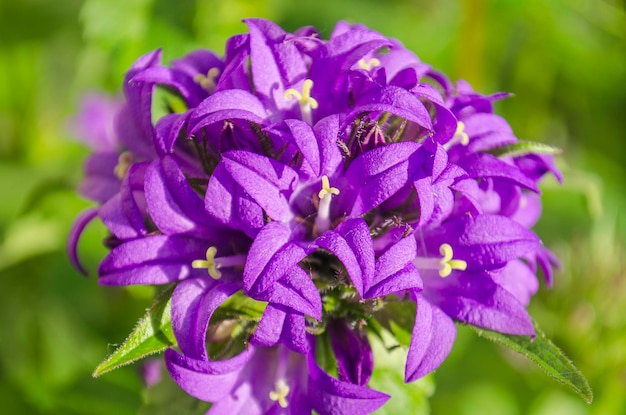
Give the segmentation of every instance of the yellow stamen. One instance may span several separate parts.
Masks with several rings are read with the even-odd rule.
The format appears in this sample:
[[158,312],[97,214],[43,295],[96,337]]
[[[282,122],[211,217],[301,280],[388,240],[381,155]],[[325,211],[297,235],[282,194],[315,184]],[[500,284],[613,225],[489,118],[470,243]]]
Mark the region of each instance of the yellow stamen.
[[465,134],[464,128],[465,130],[465,125],[462,121],[458,121],[457,126],[456,132],[455,133],[454,138],[458,139],[461,144],[461,145],[466,146],[469,144],[469,137],[466,132]]
[[358,64],[359,68],[368,71],[373,68],[381,65],[381,61],[376,58],[372,58],[367,61],[363,60],[365,59],[359,59]]
[[206,75],[200,73],[195,75],[193,79],[196,83],[200,84],[201,87],[210,93],[214,91],[217,85],[216,78],[219,76],[220,72],[219,68],[213,67],[208,71]]
[[280,407],[284,409],[288,407],[288,402],[286,398],[290,391],[289,386],[282,380],[277,381],[275,386],[276,390],[270,392],[269,396],[272,401],[279,403]]
[[124,151],[119,155],[118,162],[114,169],[114,174],[121,180],[123,180],[132,164],[134,160],[132,153],[129,151]]
[[217,280],[221,278],[221,272],[217,269],[217,265],[215,257],[217,250],[215,247],[209,247],[206,252],[206,260],[195,260],[191,263],[193,268],[198,269],[206,268],[209,274],[212,278]]
[[323,176],[322,177],[322,189],[319,191],[318,195],[320,199],[321,200],[325,198],[327,196],[333,195],[337,195],[340,193],[339,189],[330,186],[328,177],[325,175]]
[[298,100],[300,107],[302,118],[306,123],[312,124],[311,109],[318,109],[318,103],[315,99],[311,97],[310,93],[313,86],[313,81],[309,79],[306,79],[303,84],[302,93],[297,90],[293,88],[287,89],[284,93],[284,99],[288,101],[294,98]]
[[449,244],[445,243],[440,246],[440,252],[443,257],[440,261],[439,274],[442,277],[446,277],[450,275],[453,269],[464,271],[467,267],[466,261],[462,260],[458,260],[453,259],[453,249]]

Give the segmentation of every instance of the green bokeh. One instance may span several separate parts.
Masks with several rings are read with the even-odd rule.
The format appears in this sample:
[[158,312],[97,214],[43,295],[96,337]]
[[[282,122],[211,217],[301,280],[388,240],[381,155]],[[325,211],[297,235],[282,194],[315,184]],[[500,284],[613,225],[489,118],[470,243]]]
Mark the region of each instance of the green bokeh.
[[[124,73],[138,55],[162,46],[166,62],[196,47],[208,47],[220,52],[227,36],[246,30],[240,19],[255,16],[272,18],[288,30],[311,23],[327,36],[338,19],[362,23],[400,40],[426,61],[454,78],[468,79],[480,92],[511,91],[516,97],[497,104],[497,111],[508,119],[519,138],[548,142],[565,149],[558,161],[566,180],[563,186],[548,178],[543,185],[545,209],[536,231],[563,261],[563,271],[557,274],[553,289],[543,288],[531,304],[531,312],[544,329],[588,377],[597,398],[590,406],[546,377],[532,365],[461,328],[452,354],[428,382],[429,406],[434,414],[626,414],[626,142],[626,12],[623,0],[480,0],[454,1],[398,0],[390,1],[358,0],[177,1],[161,0],[0,0],[0,279],[4,288],[0,303],[0,412],[10,414],[120,414],[149,413],[164,393],[143,391],[137,365],[92,380],[91,371],[124,338],[150,303],[151,291],[99,287],[94,277],[97,264],[106,251],[101,245],[104,227],[92,224],[80,242],[80,254],[92,275],[85,280],[70,266],[65,253],[65,240],[72,221],[89,204],[74,193],[88,149],[72,137],[67,120],[76,113],[80,97],[88,91],[117,92]],[[383,378],[376,381],[396,391],[397,384]],[[186,397],[168,391],[176,402]]]

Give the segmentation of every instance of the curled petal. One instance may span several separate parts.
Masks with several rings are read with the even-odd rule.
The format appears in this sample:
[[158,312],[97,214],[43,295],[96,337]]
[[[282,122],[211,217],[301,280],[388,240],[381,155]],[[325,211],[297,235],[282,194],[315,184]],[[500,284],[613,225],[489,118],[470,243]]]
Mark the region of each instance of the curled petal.
[[298,353],[306,354],[310,351],[310,346],[305,329],[305,319],[303,314],[291,311],[283,306],[269,304],[266,308],[263,316],[251,340],[253,344],[269,347],[282,343],[288,348]]
[[236,383],[240,373],[252,355],[254,349],[250,347],[232,359],[220,361],[197,360],[178,353],[172,349],[166,350],[165,355],[166,366],[175,382],[186,392],[192,396],[205,401],[215,402],[227,396]]
[[308,358],[309,378],[308,390],[310,399],[313,409],[321,415],[350,414],[351,415],[364,415],[372,413],[381,407],[390,397],[384,393],[362,386],[347,382],[337,380],[326,373],[318,366],[312,354],[309,354]]
[[208,359],[206,347],[206,332],[212,314],[220,305],[241,288],[241,283],[216,281],[206,278],[193,278],[182,281],[176,288],[172,296],[172,325],[178,346],[184,355],[188,357],[203,360]]
[[437,307],[431,304],[421,296],[417,295],[417,304],[416,317],[407,358],[405,377],[405,382],[412,382],[426,375],[436,369],[445,359],[451,351],[456,335],[456,330],[453,321],[441,310]]
[[331,252],[341,261],[346,269],[355,288],[361,297],[363,297],[364,289],[364,282],[369,281],[373,278],[374,270],[374,249],[368,226],[364,220],[359,218],[345,220],[333,231],[328,231],[321,235],[315,242],[318,246]]
[[87,276],[87,272],[79,260],[77,251],[79,238],[87,225],[98,215],[98,208],[92,208],[81,212],[72,225],[68,238],[66,249],[71,262],[78,271],[85,276]]

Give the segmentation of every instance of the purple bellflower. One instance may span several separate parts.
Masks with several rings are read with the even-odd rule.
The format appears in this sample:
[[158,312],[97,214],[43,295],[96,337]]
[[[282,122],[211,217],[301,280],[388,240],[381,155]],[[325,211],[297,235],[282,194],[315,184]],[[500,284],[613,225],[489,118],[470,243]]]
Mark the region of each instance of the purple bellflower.
[[[214,403],[209,414],[367,414],[382,406],[389,396],[366,387],[375,367],[368,336],[374,320],[387,318],[385,304],[413,305],[415,317],[405,370],[407,383],[434,371],[446,358],[455,340],[455,321],[510,334],[534,336],[534,327],[525,307],[538,288],[537,263],[550,281],[556,260],[531,230],[541,213],[537,183],[548,171],[560,178],[551,157],[534,154],[508,155],[500,150],[519,142],[505,120],[493,113],[493,102],[508,94],[480,95],[464,82],[453,84],[397,42],[365,27],[340,22],[326,42],[309,26],[290,34],[268,20],[247,19],[249,33],[229,38],[224,59],[204,50],[195,51],[165,67],[157,50],[139,59],[124,80],[124,97],[111,126],[109,113],[99,113],[87,105],[81,120],[94,126],[88,138],[97,152],[85,168],[91,191],[83,194],[101,204],[78,218],[67,247],[75,263],[78,237],[87,222],[97,215],[111,232],[106,244],[112,249],[99,266],[99,282],[106,285],[176,284],[172,297],[172,326],[178,345],[165,353],[166,366],[176,382],[192,396]],[[186,104],[152,123],[151,102],[156,86],[172,91]],[[315,351],[328,344],[336,364],[335,378],[324,371]],[[243,303],[260,305],[258,316],[247,320],[235,316]],[[234,311],[235,318],[218,317]]]

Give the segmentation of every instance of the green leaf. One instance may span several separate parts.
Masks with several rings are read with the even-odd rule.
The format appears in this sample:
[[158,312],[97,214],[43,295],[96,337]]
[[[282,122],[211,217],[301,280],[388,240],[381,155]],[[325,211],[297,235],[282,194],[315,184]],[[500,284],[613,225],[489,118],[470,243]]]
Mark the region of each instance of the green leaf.
[[552,155],[559,154],[563,151],[559,148],[555,147],[539,142],[525,141],[520,141],[513,144],[495,148],[487,152],[497,157],[504,157],[508,156],[513,157],[517,157],[532,154],[550,154]]
[[141,318],[136,326],[124,343],[101,363],[93,372],[93,376],[96,377],[155,353],[161,352],[167,348],[176,345],[176,341],[173,332],[171,321],[171,296],[175,286],[173,285],[159,296],[143,318]]
[[469,325],[467,325],[481,336],[507,347],[531,360],[544,370],[548,375],[557,381],[571,388],[583,398],[587,403],[591,403],[593,399],[593,393],[584,375],[577,369],[569,358],[564,355],[562,351],[551,342],[539,328],[535,321],[535,330],[538,336],[533,340],[528,336],[522,336],[510,335],[479,328]]

